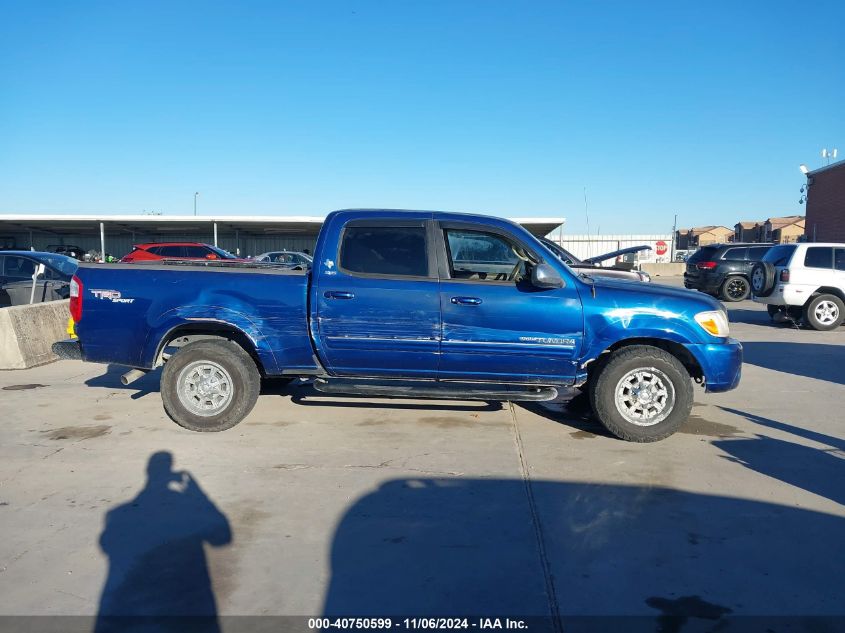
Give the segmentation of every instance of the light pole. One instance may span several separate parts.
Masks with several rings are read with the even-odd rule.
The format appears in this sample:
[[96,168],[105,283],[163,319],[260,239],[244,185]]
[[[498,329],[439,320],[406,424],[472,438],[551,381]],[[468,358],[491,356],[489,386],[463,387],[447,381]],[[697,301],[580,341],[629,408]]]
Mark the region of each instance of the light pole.
[[197,214],[197,197],[199,196],[199,192],[195,192],[194,195],[194,216],[198,215]]

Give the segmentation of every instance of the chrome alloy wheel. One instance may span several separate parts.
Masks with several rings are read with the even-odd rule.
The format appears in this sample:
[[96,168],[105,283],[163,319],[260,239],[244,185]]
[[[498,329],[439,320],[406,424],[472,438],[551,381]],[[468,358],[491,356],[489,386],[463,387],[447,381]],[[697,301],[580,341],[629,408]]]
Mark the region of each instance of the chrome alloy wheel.
[[615,404],[617,409],[626,421],[639,426],[651,426],[659,423],[667,418],[673,410],[675,398],[674,387],[665,373],[653,367],[632,369],[620,379],[615,388]]
[[177,384],[177,391],[179,400],[188,410],[197,415],[207,417],[219,414],[228,406],[232,399],[233,389],[233,381],[228,372],[220,365],[211,361],[197,361],[187,365],[180,373]]
[[827,300],[823,300],[817,304],[814,309],[814,316],[819,323],[825,326],[831,325],[837,321],[839,317],[839,308],[835,302]]

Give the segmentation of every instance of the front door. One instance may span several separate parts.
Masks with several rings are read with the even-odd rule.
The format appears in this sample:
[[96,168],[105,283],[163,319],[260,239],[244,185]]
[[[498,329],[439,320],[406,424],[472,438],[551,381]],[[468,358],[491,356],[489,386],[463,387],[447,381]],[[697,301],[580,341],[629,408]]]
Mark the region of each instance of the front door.
[[[442,379],[484,380],[528,383],[568,383],[575,377],[577,355],[583,339],[583,320],[580,296],[570,279],[563,288],[545,289],[534,287],[530,280],[530,270],[534,264],[545,259],[535,248],[506,232],[464,223],[441,223],[437,234],[442,259],[440,293],[443,326],[441,345],[441,360],[438,376]],[[560,269],[559,263],[548,258],[550,264]]]
[[435,378],[439,356],[440,314],[439,284],[433,252],[429,245],[433,229],[429,215],[409,220],[407,214],[400,218],[380,218],[376,220],[349,220],[342,229],[336,254],[326,254],[323,261],[314,264],[316,290],[312,296],[316,307],[316,325],[314,335],[324,356],[322,360],[334,374],[423,378]]

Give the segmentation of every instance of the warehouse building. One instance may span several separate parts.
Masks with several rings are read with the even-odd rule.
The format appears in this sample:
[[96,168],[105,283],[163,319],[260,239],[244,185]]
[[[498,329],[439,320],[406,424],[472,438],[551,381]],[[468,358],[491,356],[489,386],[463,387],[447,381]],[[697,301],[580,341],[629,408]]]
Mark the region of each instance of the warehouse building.
[[845,160],[806,173],[807,181],[805,235],[809,241],[822,242],[845,242]]
[[[172,242],[185,241],[209,243],[244,257],[277,250],[313,252],[317,235],[326,216],[175,216],[153,215],[0,215],[0,249],[12,249],[57,250],[57,246],[79,246],[83,252],[104,253],[119,258],[131,252],[133,244],[152,242]],[[564,224],[565,218],[512,218],[536,236],[544,236]]]

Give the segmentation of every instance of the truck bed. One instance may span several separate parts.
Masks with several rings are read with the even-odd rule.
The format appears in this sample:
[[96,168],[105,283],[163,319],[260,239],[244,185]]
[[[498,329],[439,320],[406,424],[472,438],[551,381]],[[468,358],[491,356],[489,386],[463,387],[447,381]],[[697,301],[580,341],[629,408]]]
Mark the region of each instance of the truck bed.
[[76,326],[77,333],[84,343],[82,353],[84,360],[148,368],[152,367],[160,350],[160,343],[171,332],[191,328],[201,331],[204,325],[227,325],[252,341],[267,374],[276,374],[284,368],[310,367],[314,366],[307,322],[307,272],[258,262],[183,261],[163,260],[146,264],[82,264],[76,274],[83,286],[84,316]]

